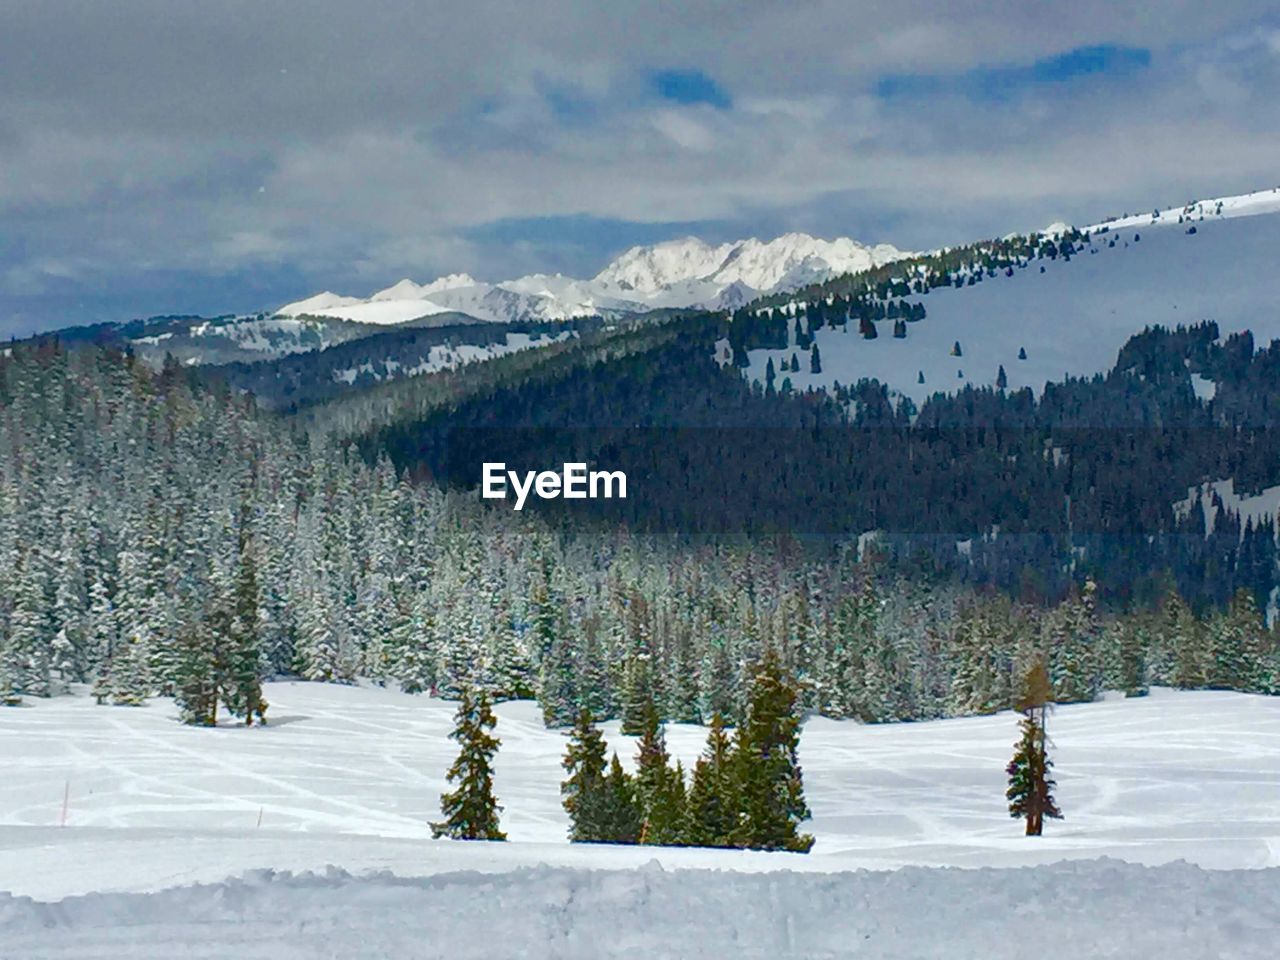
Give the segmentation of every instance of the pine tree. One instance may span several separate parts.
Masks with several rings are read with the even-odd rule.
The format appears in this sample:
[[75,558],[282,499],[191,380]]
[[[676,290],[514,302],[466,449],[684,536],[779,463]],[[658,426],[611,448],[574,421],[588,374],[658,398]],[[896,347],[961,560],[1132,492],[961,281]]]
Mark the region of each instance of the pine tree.
[[22,694],[21,665],[14,647],[7,636],[0,635],[0,706],[18,706],[22,704]]
[[712,847],[732,846],[738,823],[739,800],[735,778],[735,763],[731,741],[726,731],[723,717],[718,712],[712,716],[705,750],[696,763],[688,798],[688,819],[685,838],[692,845]]
[[1207,686],[1212,663],[1212,656],[1207,632],[1186,602],[1177,592],[1172,591],[1166,601],[1163,626],[1166,641],[1173,658],[1170,680],[1174,686],[1185,689],[1199,689]]
[[178,658],[174,696],[182,722],[190,725],[215,726],[219,691],[219,671],[214,640],[206,619],[194,619],[179,630],[177,648]]
[[4,658],[9,665],[5,671],[11,674],[10,681],[20,692],[31,696],[46,697],[50,695],[50,642],[53,636],[43,571],[33,551],[18,574],[17,595],[12,613]]
[[1098,670],[1096,666],[1096,647],[1100,628],[1098,624],[1095,603],[1096,585],[1092,579],[1087,579],[1080,593],[1075,593],[1046,617],[1046,640],[1051,659],[1050,675],[1053,688],[1053,700],[1058,703],[1087,702],[1094,700],[1098,690]]
[[262,689],[262,655],[259,630],[259,610],[260,596],[254,548],[248,537],[242,537],[229,629],[226,670],[223,685],[223,698],[231,715],[244,719],[246,726],[251,726],[255,719],[264,724],[267,706]]
[[555,573],[550,557],[544,554],[540,576],[533,588],[531,599],[531,644],[539,663],[539,696],[545,724],[554,728],[572,724],[577,716],[578,708],[576,639],[567,628],[561,598],[555,588]]
[[135,634],[123,639],[112,658],[110,671],[111,689],[111,701],[114,705],[137,706],[143,704],[150,692],[149,670],[146,644]]
[[644,735],[654,710],[655,696],[653,686],[650,660],[647,653],[641,653],[628,661],[624,671],[621,733],[631,736]]
[[487,679],[496,699],[534,699],[537,694],[536,673],[514,625],[510,605],[504,592],[495,583],[488,586],[490,595],[489,631],[486,638],[486,655],[490,675]]
[[146,594],[147,590],[141,556],[137,551],[125,550],[119,554],[120,580],[117,595],[116,621],[119,629],[119,637],[111,659],[112,703],[118,705],[140,705],[152,692],[151,668],[153,640],[151,606]]
[[1123,691],[1127,697],[1145,696],[1148,691],[1146,679],[1147,673],[1145,650],[1145,616],[1130,615],[1111,620],[1104,629],[1101,637],[1103,668],[1102,689]]
[[658,717],[656,706],[651,703],[646,713],[645,725],[637,749],[635,786],[637,803],[642,819],[640,842],[645,844],[668,845],[680,842],[685,818],[683,777],[681,772],[671,768],[665,742],[665,734]]
[[65,518],[57,562],[53,617],[56,629],[51,667],[57,672],[63,690],[71,681],[84,678],[88,652],[87,620],[89,600],[78,528],[83,522],[82,518],[69,516]]
[[612,757],[603,785],[601,817],[601,842],[621,844],[635,844],[639,842],[643,824],[641,811],[637,800],[634,780],[623,768],[615,751]]
[[408,610],[400,615],[399,621],[392,630],[393,670],[404,692],[415,694],[430,690],[435,680],[435,657],[432,643],[433,637],[432,611],[428,594],[424,592],[417,594],[411,599]]
[[497,723],[484,692],[464,691],[455,716],[455,729],[450,735],[461,747],[459,755],[447,773],[448,782],[457,784],[456,790],[441,795],[441,808],[446,820],[431,824],[433,836],[473,840],[506,840],[506,835],[499,828],[499,814],[502,808],[497,804],[492,791],[492,762],[501,742],[489,733]]
[[116,614],[105,579],[99,570],[90,587],[90,602],[87,625],[90,667],[95,683],[105,682],[109,671],[107,665],[118,642],[119,630]]
[[1024,678],[1022,695],[1017,706],[1022,715],[1020,722],[1021,738],[1015,746],[1015,755],[1006,768],[1009,784],[1006,793],[1011,818],[1025,818],[1027,836],[1041,836],[1044,818],[1062,819],[1062,815],[1052,795],[1055,783],[1051,777],[1052,763],[1047,754],[1046,716],[1051,689],[1047,671],[1042,661],[1037,660]]
[[562,764],[568,775],[561,785],[562,803],[571,820],[569,839],[573,842],[596,842],[608,839],[608,826],[606,822],[606,797],[605,793],[606,749],[604,740],[589,710],[583,707],[570,734],[568,746]]
[[811,816],[804,798],[801,770],[798,761],[799,720],[796,715],[797,692],[793,683],[784,674],[776,651],[770,645],[755,670],[745,722],[737,728],[735,747],[738,787],[741,799],[741,814],[735,839],[739,845],[755,849],[808,852],[814,841],[811,835],[798,833],[797,825]]
[[1247,589],[1241,588],[1232,598],[1226,610],[1218,613],[1213,617],[1208,628],[1212,650],[1209,684],[1212,688],[1259,692],[1265,692],[1266,654],[1265,634],[1260,613],[1252,595]]
[[810,358],[810,372],[813,374],[821,374],[822,370],[820,352],[817,344],[815,343],[812,348]]

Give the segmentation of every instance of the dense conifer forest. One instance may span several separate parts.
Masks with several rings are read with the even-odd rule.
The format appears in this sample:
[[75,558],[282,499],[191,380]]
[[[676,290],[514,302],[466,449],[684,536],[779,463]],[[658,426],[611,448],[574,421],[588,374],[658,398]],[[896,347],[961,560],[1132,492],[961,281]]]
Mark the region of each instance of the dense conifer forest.
[[[549,725],[570,726],[583,708],[639,733],[652,718],[708,722],[718,714],[731,726],[746,717],[752,667],[771,649],[797,685],[797,709],[876,722],[988,712],[1011,706],[1028,663],[1045,658],[1057,702],[1089,700],[1106,688],[1139,695],[1151,684],[1274,691],[1280,671],[1275,638],[1261,617],[1274,577],[1274,537],[1268,525],[1243,525],[1221,510],[1209,536],[1197,509],[1178,520],[1166,496],[1207,475],[1268,480],[1266,450],[1220,439],[1272,409],[1276,355],[1204,329],[1136,337],[1111,377],[1054,388],[1042,404],[985,391],[965,394],[878,429],[915,450],[918,475],[885,474],[885,484],[929,487],[930,427],[984,404],[1037,425],[1008,434],[1036,456],[1017,461],[1060,480],[1051,513],[1073,489],[1094,491],[1082,510],[1149,488],[1133,509],[1162,511],[1170,526],[1167,553],[1137,553],[1148,587],[1071,541],[1060,554],[1001,552],[1004,536],[989,536],[942,564],[941,538],[884,538],[798,537],[780,533],[713,537],[588,525],[482,505],[472,492],[441,488],[407,453],[431,447],[401,443],[416,408],[391,429],[345,438],[336,428],[260,413],[251,398],[174,363],[154,372],[128,354],[48,340],[13,347],[0,365],[0,688],[7,703],[85,688],[106,705],[130,705],[156,695],[176,695],[188,723],[270,719],[259,683],[272,675],[347,683],[362,678],[451,697],[474,687],[496,699],[538,697]],[[691,350],[688,324],[643,330],[640,345],[593,340],[501,359],[477,389],[497,412],[593,391],[606,413],[647,396],[655,425],[666,403],[683,416],[688,396],[651,390],[676,364],[642,362]],[[1045,452],[1053,423],[1105,416],[1116,405],[1153,424],[1181,416],[1196,429],[1185,444],[1166,440],[1164,461],[1110,493],[1105,458],[1163,442],[1159,431],[1093,432],[1063,458]],[[730,388],[719,366],[707,364],[732,414],[797,424],[817,415],[839,424],[838,403]],[[1206,406],[1163,370],[1185,370],[1188,359],[1215,366],[1219,395]],[[975,507],[939,502],[981,531],[998,496]],[[1145,519],[1101,512],[1099,521],[1136,527],[1145,543]],[[426,380],[392,385],[381,394],[443,388]],[[766,450],[740,452],[733,468],[756,467]],[[880,441],[876,459],[897,464],[894,442]],[[465,397],[450,409],[465,423],[473,402]],[[993,576],[1000,563],[1025,557],[1009,576]],[[557,373],[556,356],[575,366],[572,379]],[[948,451],[947,474],[962,469]]]

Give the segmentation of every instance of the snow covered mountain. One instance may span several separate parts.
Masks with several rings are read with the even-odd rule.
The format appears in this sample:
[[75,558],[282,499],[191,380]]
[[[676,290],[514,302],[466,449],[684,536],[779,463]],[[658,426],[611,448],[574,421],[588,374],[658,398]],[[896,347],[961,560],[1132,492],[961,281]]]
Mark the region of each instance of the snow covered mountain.
[[[804,330],[798,339],[791,321],[785,348],[750,349],[745,376],[765,383],[770,362],[776,372],[776,387],[788,378],[795,391],[852,384],[871,377],[919,404],[934,392],[951,392],[967,386],[998,386],[1001,369],[1009,389],[1029,387],[1039,394],[1047,382],[1108,371],[1126,340],[1149,325],[1176,326],[1216,320],[1223,336],[1250,329],[1259,347],[1280,337],[1280,273],[1274,269],[1274,251],[1280,248],[1280,188],[1276,189],[1111,218],[1084,228],[1073,255],[1024,260],[1006,268],[960,271],[951,282],[902,298],[925,307],[927,315],[917,322],[897,323],[892,315],[871,322],[874,334],[856,321],[807,330],[805,293],[782,308],[785,315],[798,317]],[[1062,237],[1070,228],[1056,223],[1041,233]],[[1212,382],[1191,382],[1203,397],[1211,394]],[[810,339],[820,351],[816,372],[807,346]],[[918,263],[904,270],[904,280],[918,276]]]
[[650,302],[672,300],[664,305],[682,305],[689,294],[716,291],[701,301],[708,302],[730,287],[758,294],[786,291],[842,274],[860,271],[911,255],[885,243],[869,247],[847,238],[826,241],[800,233],[790,233],[766,243],[753,239],[712,247],[693,237],[645,247],[632,247],[597,275],[594,281],[606,289],[613,287]]
[[559,275],[536,274],[497,283],[482,283],[465,274],[453,274],[423,285],[407,278],[364,299],[325,292],[278,308],[274,313],[281,317],[321,316],[363,323],[394,324],[455,310],[486,321],[559,320],[591,315],[624,316],[661,308],[734,308],[767,293],[786,292],[812,283],[910,256],[887,243],[869,247],[847,238],[828,241],[792,232],[769,242],[752,239],[713,246],[693,237],[629,249],[588,281]]

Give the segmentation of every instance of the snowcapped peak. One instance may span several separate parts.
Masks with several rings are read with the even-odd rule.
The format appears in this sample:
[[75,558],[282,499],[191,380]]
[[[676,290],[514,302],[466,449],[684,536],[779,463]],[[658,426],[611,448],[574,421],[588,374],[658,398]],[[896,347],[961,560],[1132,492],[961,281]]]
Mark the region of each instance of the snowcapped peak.
[[424,288],[412,280],[405,278],[389,287],[374,293],[369,299],[374,302],[417,299],[422,299]]
[[464,272],[445,275],[420,287],[423,293],[429,294],[435,292],[446,290],[478,286],[479,282],[470,275]]
[[615,287],[627,293],[652,294],[681,281],[701,278],[712,273],[722,264],[732,248],[732,244],[713,246],[698,238],[690,236],[649,246],[636,246],[629,249],[602,270],[595,278],[596,282]]
[[839,274],[865,269],[909,255],[885,243],[871,248],[845,237],[828,242],[801,232],[790,232],[766,242],[754,237],[714,246],[692,236],[652,245],[631,247],[596,276],[595,281],[633,295],[651,297],[672,292],[679,284],[690,290],[694,281],[713,287],[704,303],[720,303],[720,295],[733,285],[732,301],[750,292],[771,292],[787,281],[799,285],[820,280]]
[[324,310],[349,307],[360,302],[357,298],[339,295],[330,291],[325,291],[308,298],[290,303],[282,306],[275,311],[276,315],[288,317],[319,313]]
[[392,286],[375,293],[368,299],[372,302],[415,300],[425,299],[432,293],[478,285],[477,281],[467,273],[453,273],[425,284],[420,284],[407,278],[401,280]]
[[740,242],[714,278],[724,283],[741,282],[754,289],[764,291],[791,289],[840,274],[864,270],[910,255],[886,243],[871,247],[845,237],[829,241],[793,231],[766,243],[753,239]]

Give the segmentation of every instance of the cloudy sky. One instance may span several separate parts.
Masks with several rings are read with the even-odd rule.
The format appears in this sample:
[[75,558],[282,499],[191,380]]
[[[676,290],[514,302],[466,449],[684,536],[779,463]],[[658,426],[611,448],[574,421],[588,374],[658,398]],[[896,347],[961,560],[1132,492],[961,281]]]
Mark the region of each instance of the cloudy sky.
[[490,280],[541,270],[590,276],[625,246],[694,233],[715,241],[796,230],[920,248],[1280,184],[1280,22],[1274,3],[1243,0],[949,2],[826,0],[703,2],[279,0],[0,0],[0,331],[6,335],[83,322],[170,313],[212,314],[265,308],[326,288],[363,296],[406,275],[423,281],[459,269]]

